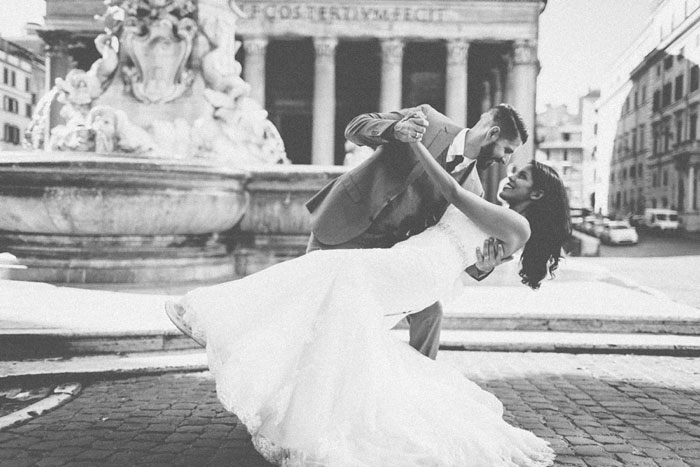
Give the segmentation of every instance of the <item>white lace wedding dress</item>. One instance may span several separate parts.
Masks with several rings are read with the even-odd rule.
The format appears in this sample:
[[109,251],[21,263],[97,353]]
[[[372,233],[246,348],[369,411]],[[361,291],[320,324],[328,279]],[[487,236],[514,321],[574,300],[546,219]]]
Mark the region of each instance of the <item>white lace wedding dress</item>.
[[206,335],[209,366],[215,377],[218,397],[247,426],[257,450],[268,460],[280,466],[364,467],[466,467],[549,466],[555,457],[545,441],[502,420],[502,403],[450,366],[426,358],[388,333],[384,316],[425,308],[448,293],[461,271],[474,260],[474,252],[487,236],[459,211],[451,206],[437,225],[389,249],[343,250],[316,251],[239,280],[190,292],[180,301],[196,334]]

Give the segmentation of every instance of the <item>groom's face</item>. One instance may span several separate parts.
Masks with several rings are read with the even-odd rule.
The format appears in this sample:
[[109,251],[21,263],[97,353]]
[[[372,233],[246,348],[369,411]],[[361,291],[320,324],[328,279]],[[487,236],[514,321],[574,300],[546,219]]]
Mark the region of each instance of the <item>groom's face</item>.
[[513,140],[508,140],[504,138],[499,138],[498,140],[490,142],[486,141],[484,145],[481,148],[477,160],[477,168],[482,171],[495,163],[499,163],[506,166],[509,162],[512,155],[522,144],[519,137],[517,137]]

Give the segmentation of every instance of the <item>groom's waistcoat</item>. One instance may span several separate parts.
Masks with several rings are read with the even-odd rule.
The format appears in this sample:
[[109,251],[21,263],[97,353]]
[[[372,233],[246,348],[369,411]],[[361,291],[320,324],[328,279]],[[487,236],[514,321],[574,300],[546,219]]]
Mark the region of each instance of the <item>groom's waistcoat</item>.
[[[307,202],[306,206],[311,214],[311,228],[316,238],[324,244],[337,245],[348,241],[368,231],[388,237],[396,241],[419,232],[435,222],[446,206],[446,202],[426,173],[421,163],[407,144],[399,142],[388,142],[380,137],[386,129],[414,109],[406,109],[396,112],[376,114],[364,114],[351,121],[346,130],[346,137],[354,143],[376,147],[374,154],[361,164],[332,181]],[[422,140],[430,153],[444,166],[447,149],[456,135],[462,128],[428,105],[421,105],[429,123],[428,129]],[[484,192],[474,169],[472,174],[463,186],[480,195]]]

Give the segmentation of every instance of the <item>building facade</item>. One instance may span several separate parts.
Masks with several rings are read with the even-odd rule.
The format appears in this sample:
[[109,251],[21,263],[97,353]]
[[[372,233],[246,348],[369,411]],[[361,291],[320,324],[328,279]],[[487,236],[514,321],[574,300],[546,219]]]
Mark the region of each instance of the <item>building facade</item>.
[[566,188],[571,207],[593,211],[595,207],[595,180],[596,176],[595,157],[595,141],[594,137],[595,129],[595,113],[594,104],[599,96],[599,92],[593,91],[580,99],[579,114],[570,114],[566,105],[552,106],[548,104],[547,109],[537,115],[537,144],[536,159],[546,163],[554,168],[559,173]]
[[2,139],[0,143],[0,150],[16,149],[21,145],[23,134],[31,119],[37,99],[41,96],[44,90],[44,66],[43,59],[27,49],[7,40],[0,38],[0,95],[2,95],[2,106],[0,110],[0,127],[2,127]]
[[615,91],[607,96],[607,111],[610,117],[617,108],[617,117],[614,122],[601,120],[600,125],[607,125],[611,136],[609,173],[608,208],[610,214],[620,217],[643,213],[645,208],[667,208],[678,210],[684,228],[693,231],[700,230],[700,212],[698,208],[698,173],[700,169],[700,139],[698,133],[698,114],[700,105],[700,1],[668,0],[660,3],[647,27],[638,40],[639,51],[645,52],[634,64],[628,63],[627,79]]
[[[242,44],[236,58],[242,63],[244,79],[252,86],[252,96],[264,105],[281,134],[290,159],[297,164],[341,164],[345,155],[343,129],[352,117],[365,112],[388,111],[428,102],[460,124],[472,125],[483,111],[501,102],[509,102],[519,109],[530,129],[534,127],[536,82],[539,69],[537,50],[539,16],[547,3],[542,0],[489,0],[452,2],[400,1],[264,1],[247,1],[236,2],[245,15],[238,20],[236,34]],[[97,57],[92,41],[102,28],[93,18],[105,9],[102,0],[48,0],[45,25],[39,33],[47,44],[50,83],[74,67],[87,68]],[[497,167],[483,177],[496,183],[486,183],[490,197],[494,198],[498,180],[505,174],[505,168]],[[530,140],[519,153],[515,163],[521,165],[534,156],[533,144]],[[198,0],[200,4],[220,0]]]

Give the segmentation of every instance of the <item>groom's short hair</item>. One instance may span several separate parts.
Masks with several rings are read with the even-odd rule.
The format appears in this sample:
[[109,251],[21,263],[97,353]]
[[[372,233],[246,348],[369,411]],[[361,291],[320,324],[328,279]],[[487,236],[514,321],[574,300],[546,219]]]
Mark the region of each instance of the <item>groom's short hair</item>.
[[519,136],[520,139],[523,144],[528,140],[528,132],[525,124],[519,112],[509,104],[502,103],[491,109],[492,118],[495,125],[500,127],[501,132],[501,136],[508,140],[512,140]]

